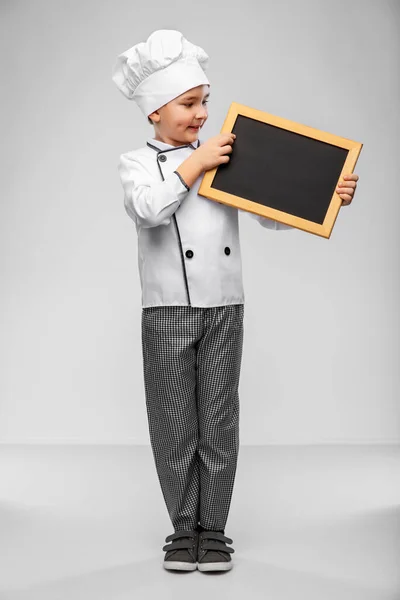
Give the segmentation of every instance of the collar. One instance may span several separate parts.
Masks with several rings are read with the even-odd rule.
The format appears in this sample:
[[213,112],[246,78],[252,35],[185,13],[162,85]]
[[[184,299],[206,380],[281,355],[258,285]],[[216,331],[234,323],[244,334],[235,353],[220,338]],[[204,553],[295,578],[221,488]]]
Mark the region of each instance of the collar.
[[200,140],[198,138],[194,143],[184,144],[181,146],[174,146],[158,140],[156,140],[153,138],[148,138],[146,144],[150,147],[156,150],[162,151],[171,150],[175,150],[187,147],[194,149],[198,148],[200,144]]

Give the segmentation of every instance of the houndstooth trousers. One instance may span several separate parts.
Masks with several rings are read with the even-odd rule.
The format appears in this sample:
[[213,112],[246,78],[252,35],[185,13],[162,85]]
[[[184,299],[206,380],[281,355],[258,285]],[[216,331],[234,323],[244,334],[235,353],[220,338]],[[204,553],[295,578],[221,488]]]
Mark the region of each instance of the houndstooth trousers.
[[244,303],[216,307],[162,306],[142,308],[142,342],[144,381],[151,447],[160,484],[169,515],[175,531],[196,528],[199,524],[207,530],[224,531],[231,502],[239,449],[239,380],[242,354]]

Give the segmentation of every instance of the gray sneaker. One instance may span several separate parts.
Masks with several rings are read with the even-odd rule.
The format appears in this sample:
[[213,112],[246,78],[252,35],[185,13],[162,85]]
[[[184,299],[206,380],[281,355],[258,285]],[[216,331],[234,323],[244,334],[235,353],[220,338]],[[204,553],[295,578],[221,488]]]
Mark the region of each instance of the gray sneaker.
[[203,531],[199,533],[199,540],[197,564],[198,570],[203,571],[229,571],[232,567],[232,562],[230,554],[234,552],[234,549],[226,546],[226,543],[231,544],[233,540],[227,537],[223,533],[212,531]]
[[193,571],[197,569],[198,532],[194,530],[182,530],[168,536],[165,541],[173,543],[164,546],[163,549],[166,553],[163,564],[165,569],[188,571]]

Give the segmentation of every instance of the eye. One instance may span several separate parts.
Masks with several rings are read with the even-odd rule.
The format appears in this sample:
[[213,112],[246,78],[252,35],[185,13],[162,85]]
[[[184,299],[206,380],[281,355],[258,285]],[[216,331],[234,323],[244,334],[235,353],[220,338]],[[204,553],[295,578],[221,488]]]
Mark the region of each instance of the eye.
[[[188,103],[184,104],[184,105],[189,107],[193,105],[193,103]],[[202,102],[204,103],[202,104],[207,104],[208,102],[208,100],[206,100]]]

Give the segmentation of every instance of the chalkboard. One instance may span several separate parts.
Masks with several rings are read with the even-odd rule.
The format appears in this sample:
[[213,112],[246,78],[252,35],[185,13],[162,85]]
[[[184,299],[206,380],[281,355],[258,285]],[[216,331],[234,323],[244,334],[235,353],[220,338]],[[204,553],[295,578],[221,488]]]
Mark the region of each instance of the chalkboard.
[[311,233],[329,238],[342,203],[340,196],[336,192],[336,187],[343,175],[352,173],[362,148],[363,144],[240,104],[232,102],[220,133],[234,132],[237,137],[233,144],[229,162],[220,165],[204,174],[197,194],[228,205],[273,219]]

